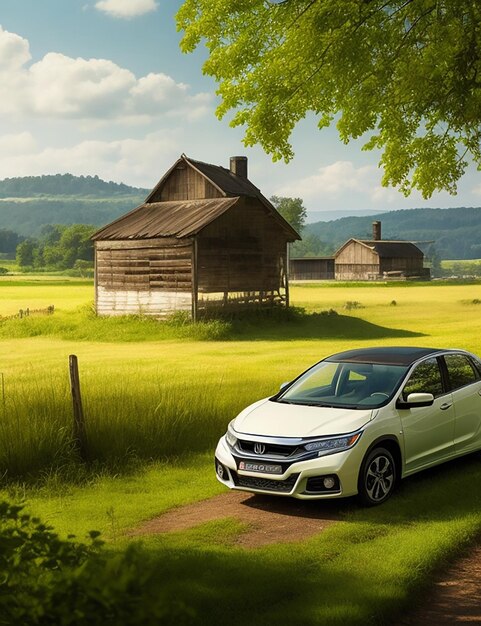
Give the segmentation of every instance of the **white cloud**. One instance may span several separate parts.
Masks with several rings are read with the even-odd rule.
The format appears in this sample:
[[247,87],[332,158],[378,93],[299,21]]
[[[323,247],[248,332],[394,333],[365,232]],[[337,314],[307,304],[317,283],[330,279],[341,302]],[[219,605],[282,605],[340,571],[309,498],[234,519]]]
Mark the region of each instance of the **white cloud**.
[[[374,165],[355,166],[351,161],[337,161],[329,165],[320,167],[315,174],[286,184],[276,190],[276,194],[291,197],[301,197],[310,210],[345,209],[361,208],[366,209],[400,209],[409,206],[452,206],[453,202],[452,197],[445,193],[436,194],[434,199],[424,200],[419,192],[415,189],[407,199],[397,188],[382,186],[381,181],[383,173],[381,169]],[[481,193],[481,185],[478,192]]]
[[6,158],[11,158],[17,155],[27,155],[36,150],[37,148],[37,143],[31,133],[25,131],[18,134],[9,134],[0,136],[0,155],[5,155]]
[[28,65],[30,58],[28,41],[0,28],[0,80],[2,84],[4,97],[0,100],[0,113],[15,116],[47,117],[57,119],[104,120],[131,123],[141,121],[147,122],[162,115],[185,116],[189,119],[196,119],[208,110],[213,98],[210,94],[202,93],[191,95],[189,86],[161,73],[151,73],[144,77],[137,78],[133,73],[109,60],[74,58],[55,52],[49,52],[38,62]]
[[97,174],[103,179],[143,186],[152,186],[178,157],[182,150],[182,141],[174,131],[165,131],[152,133],[141,139],[129,138],[110,141],[87,140],[74,145],[57,148],[52,147],[38,148],[34,140],[25,133],[0,137],[0,179],[7,177],[63,173],[67,172],[77,175]]
[[279,190],[279,195],[298,196],[307,200],[329,198],[335,198],[345,193],[363,193],[372,194],[374,190],[381,187],[379,183],[381,175],[377,167],[368,165],[356,168],[351,161],[338,161],[326,166],[320,167],[317,173],[310,176],[285,185]]
[[129,104],[134,111],[139,110],[145,113],[154,114],[159,111],[165,112],[172,108],[172,104],[176,102],[181,102],[188,97],[188,85],[181,83],[177,83],[170,77],[162,73],[149,73],[148,75],[139,79],[130,91],[131,98]]
[[41,61],[32,65],[29,70],[30,84],[32,91],[32,104],[35,113],[48,116],[53,115],[63,117],[114,117],[122,112],[124,99],[128,97],[130,89],[137,83],[135,76],[129,71],[108,60],[96,59],[71,58],[58,53],[48,53]]
[[31,59],[28,41],[17,34],[6,31],[0,26],[0,71],[20,69],[20,68]]
[[113,17],[127,19],[145,14],[156,10],[158,6],[156,0],[100,0],[94,5],[97,9]]

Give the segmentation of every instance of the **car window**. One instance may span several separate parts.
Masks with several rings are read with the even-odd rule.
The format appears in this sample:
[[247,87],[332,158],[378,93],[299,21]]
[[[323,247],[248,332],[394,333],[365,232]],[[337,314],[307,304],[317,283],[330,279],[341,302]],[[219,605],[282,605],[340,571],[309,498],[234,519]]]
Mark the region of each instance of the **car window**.
[[289,403],[325,405],[325,406],[361,409],[365,407],[373,408],[385,404],[392,395],[405,375],[407,368],[403,366],[350,362],[336,362],[322,361],[309,370],[277,397],[276,401]]
[[[296,383],[294,383],[293,387],[298,394],[300,393],[304,395],[316,395],[316,392],[324,390],[334,384],[339,367],[339,364],[335,363],[327,363],[320,367],[313,367],[308,376],[304,376]],[[292,394],[292,389],[290,391]]]
[[457,354],[450,355],[445,355],[444,359],[447,367],[451,390],[454,390],[472,383],[476,381],[478,377],[469,359],[465,355]]
[[481,377],[481,363],[479,359],[474,357],[472,358],[470,358],[470,362],[474,365],[474,367],[478,374],[478,377]]
[[349,376],[348,380],[351,381],[366,381],[367,377],[365,374],[352,370],[349,371]]
[[414,393],[431,393],[435,398],[443,394],[442,378],[438,362],[436,358],[430,358],[419,364],[412,373],[403,389],[402,396],[405,402],[409,394]]

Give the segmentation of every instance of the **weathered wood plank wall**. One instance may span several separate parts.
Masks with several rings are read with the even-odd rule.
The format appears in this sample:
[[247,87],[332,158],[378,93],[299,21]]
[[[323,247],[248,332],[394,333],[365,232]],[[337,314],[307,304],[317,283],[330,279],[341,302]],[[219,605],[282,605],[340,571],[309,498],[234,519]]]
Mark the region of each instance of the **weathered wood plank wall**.
[[379,256],[372,250],[358,242],[352,241],[339,253],[335,260],[335,276],[337,280],[366,280],[380,274]]
[[380,263],[380,273],[392,271],[402,271],[409,275],[423,275],[423,258],[409,257],[404,258],[381,258]]
[[96,303],[98,315],[107,315],[143,313],[156,316],[165,315],[177,310],[190,310],[192,305],[192,239],[179,240],[170,238],[163,239],[122,241],[96,241]]
[[153,202],[187,200],[214,198],[224,197],[222,193],[201,175],[190,167],[186,167],[182,164],[173,170],[169,177],[165,182],[162,189],[157,192],[151,201]]
[[249,198],[242,198],[235,207],[227,212],[203,230],[198,237],[198,281],[200,293],[233,292],[256,292],[278,291],[285,286],[286,240],[281,228],[257,200]]
[[290,259],[289,276],[291,280],[330,280],[334,279],[334,258],[303,258],[301,259]]

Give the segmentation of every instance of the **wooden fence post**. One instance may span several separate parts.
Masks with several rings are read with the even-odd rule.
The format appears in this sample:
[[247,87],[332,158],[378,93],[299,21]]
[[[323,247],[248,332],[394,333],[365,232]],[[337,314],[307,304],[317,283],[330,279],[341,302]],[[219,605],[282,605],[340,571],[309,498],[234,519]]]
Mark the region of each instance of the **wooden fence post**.
[[73,432],[75,444],[82,460],[87,461],[87,446],[85,426],[81,395],[78,365],[78,360],[76,355],[69,355],[69,365],[71,389],[73,406],[73,415],[74,419],[73,424]]

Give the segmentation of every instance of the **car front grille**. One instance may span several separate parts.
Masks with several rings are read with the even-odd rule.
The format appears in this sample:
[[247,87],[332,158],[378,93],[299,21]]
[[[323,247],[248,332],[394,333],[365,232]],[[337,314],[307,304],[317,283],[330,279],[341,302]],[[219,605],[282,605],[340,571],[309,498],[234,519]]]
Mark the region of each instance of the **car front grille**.
[[[301,452],[305,453],[305,449],[302,447],[276,444],[266,443],[265,446],[265,451],[263,452],[263,456],[289,458],[287,457],[295,456]],[[240,452],[251,454],[256,454],[254,447],[257,442],[239,439],[237,443],[237,447]]]
[[293,488],[299,475],[298,473],[292,474],[285,480],[275,480],[258,477],[248,476],[240,476],[237,472],[230,470],[233,477],[234,483],[236,486],[267,491],[289,493]]

